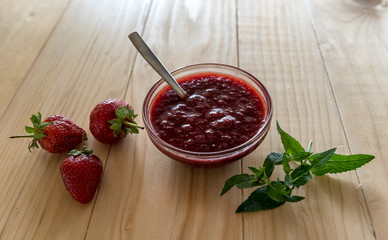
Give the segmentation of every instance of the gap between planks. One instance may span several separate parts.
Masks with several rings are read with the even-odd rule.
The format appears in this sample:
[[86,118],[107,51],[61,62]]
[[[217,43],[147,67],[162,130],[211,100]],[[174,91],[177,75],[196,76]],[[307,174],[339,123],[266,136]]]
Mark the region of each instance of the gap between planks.
[[[236,32],[236,43],[237,61],[237,67],[240,68],[240,61],[239,42],[239,17],[238,12],[239,14],[239,7],[238,9],[239,4],[239,0],[235,0],[235,14]],[[241,225],[242,229],[241,234],[241,239],[244,240],[245,238],[244,234],[245,224],[245,214],[242,214],[241,219]],[[243,166],[244,168],[243,162],[244,161],[240,160],[240,173],[243,174]],[[244,201],[244,192],[242,188],[241,191],[241,200]]]
[[15,97],[17,92],[19,92],[20,87],[22,86],[30,72],[43,50],[46,46],[49,40],[53,34],[56,28],[61,21],[70,4],[72,1],[73,0],[68,0],[68,1],[66,5],[63,9],[59,17],[54,25],[51,30],[35,57],[24,76],[23,77],[18,86],[12,95],[12,96],[9,101],[8,104],[4,109],[2,113],[0,113],[0,121],[2,121],[5,114],[7,112],[11,102],[13,101]]
[[[90,225],[91,221],[94,211],[98,196],[99,196],[99,192],[101,184],[100,184],[96,193],[96,195],[94,199],[93,205],[88,222],[84,236],[83,240],[86,240]],[[140,54],[137,52],[134,57],[133,59],[133,63],[131,69],[130,68],[128,79],[123,98],[125,99],[126,95],[127,94],[134,68],[137,57]],[[147,24],[150,11],[153,5],[154,0],[151,0],[148,8],[146,12],[146,15],[144,19],[143,27],[141,30],[141,36],[143,35]],[[109,162],[109,158],[112,146],[112,144],[110,144],[106,158],[106,160],[103,172],[101,179],[102,182],[105,174],[105,171]]]
[[[312,26],[313,33],[315,37],[318,49],[319,49],[320,57],[323,63],[325,73],[327,77],[327,81],[329,85],[330,92],[333,98],[338,116],[343,130],[344,135],[347,147],[350,155],[352,152],[342,115],[341,114],[336,96],[334,91],[330,74],[328,70],[325,58],[321,47],[321,43],[318,36],[317,31],[314,20],[310,5],[309,0],[304,0],[308,14],[310,18],[311,28]],[[370,210],[366,201],[365,193],[362,187],[359,175],[357,169],[355,172],[359,186],[361,186],[356,188],[357,193],[359,199],[358,199],[367,218],[368,223],[371,231],[376,240],[376,233],[372,221]]]
[[[16,90],[13,94],[10,100],[4,110],[1,114],[0,117],[0,121],[4,121],[3,120],[5,113],[9,111],[10,103],[12,102],[19,91],[21,86],[22,86],[25,81],[31,70],[35,64],[41,53],[46,46],[48,42],[59,23],[61,21],[71,2],[71,0],[69,0],[65,7],[63,9],[57,21],[52,28],[50,32],[35,57],[28,69],[22,80],[20,82]],[[0,240],[3,233],[3,232],[5,228],[3,228],[0,233]],[[12,206],[13,209],[16,205],[16,201]],[[8,215],[6,221],[8,222],[10,215]],[[22,193],[20,190],[19,194],[18,199]]]

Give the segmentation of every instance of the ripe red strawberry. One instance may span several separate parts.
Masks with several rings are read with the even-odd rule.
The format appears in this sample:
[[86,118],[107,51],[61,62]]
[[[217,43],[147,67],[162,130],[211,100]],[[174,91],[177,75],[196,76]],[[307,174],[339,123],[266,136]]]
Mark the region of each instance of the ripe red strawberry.
[[31,137],[33,139],[28,146],[29,150],[41,147],[49,152],[54,153],[68,152],[81,143],[83,134],[86,139],[86,132],[81,128],[68,119],[63,117],[64,116],[56,115],[46,118],[42,123],[41,118],[41,114],[39,111],[38,115],[32,115],[30,119],[34,127],[26,126],[25,130],[32,135],[18,136],[11,136],[11,138]]
[[77,201],[81,203],[86,203],[90,202],[93,198],[100,182],[103,169],[103,165],[101,161],[97,156],[92,154],[92,150],[83,147],[80,151],[76,150],[72,150],[69,155],[62,163],[60,167],[60,171],[64,184],[66,188],[69,192],[72,197]]
[[103,143],[113,143],[119,141],[129,133],[139,133],[138,127],[139,128],[143,129],[143,127],[136,124],[134,120],[138,115],[134,113],[132,106],[125,102],[121,100],[117,99],[108,99],[104,101],[97,104],[91,112],[90,117],[90,123],[89,128],[94,137],[99,141]]

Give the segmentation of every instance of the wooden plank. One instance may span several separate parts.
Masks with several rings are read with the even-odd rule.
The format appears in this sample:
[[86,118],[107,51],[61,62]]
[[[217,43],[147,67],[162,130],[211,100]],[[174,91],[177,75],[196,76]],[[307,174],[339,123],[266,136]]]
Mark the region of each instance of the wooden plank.
[[[136,52],[128,47],[127,34],[128,29],[142,29],[150,2],[126,1],[87,1],[73,1],[70,5],[20,87],[5,112],[7,116],[2,118],[0,122],[4,127],[0,134],[2,140],[9,136],[23,131],[30,115],[40,110],[44,116],[59,114],[66,116],[85,129],[88,129],[89,113],[96,103],[109,97],[120,98],[124,96],[129,79],[129,74]],[[39,150],[29,153],[26,148],[27,140],[8,139],[0,150],[0,221],[0,239],[81,239],[85,236],[94,203],[83,205],[73,200],[64,188],[59,171],[60,162],[67,156],[63,154],[52,154]],[[108,145],[97,143],[87,130],[89,134],[88,146],[92,148],[105,164],[109,149]]]
[[388,209],[388,191],[385,187],[388,183],[388,164],[384,157],[388,154],[386,146],[388,142],[388,129],[385,124],[388,116],[388,83],[387,79],[388,71],[387,65],[388,59],[388,35],[387,26],[388,18],[386,1],[326,1],[308,1],[311,6],[311,12],[322,52],[326,63],[328,73],[337,102],[350,147],[351,153],[369,153],[377,156],[371,163],[357,171],[365,197],[375,233],[377,239],[388,239],[388,231],[386,227]]
[[[272,96],[274,105],[274,120],[278,120],[283,128],[302,143],[306,148],[310,139],[314,142],[313,151],[318,152],[326,150],[332,147],[338,147],[337,153],[348,153],[348,148],[334,99],[330,86],[311,23],[309,13],[304,1],[245,1],[238,1],[239,48],[240,66],[260,78],[268,88]],[[363,206],[363,199],[357,190],[358,182],[355,171],[334,176],[316,177],[306,185],[297,190],[296,194],[307,197],[299,203],[287,203],[283,206],[274,210],[244,214],[244,239],[256,239],[260,237],[267,239],[373,239],[373,233],[368,222],[367,210]],[[260,166],[269,152],[282,152],[279,135],[273,125],[264,144],[256,151],[243,161],[243,171],[248,172],[247,166]],[[246,191],[244,195],[246,199],[250,192]],[[281,177],[280,172],[275,172]]]
[[[123,142],[112,146],[104,178],[88,231],[87,239],[240,239],[242,235],[242,216],[234,214],[233,208],[241,199],[241,192],[221,198],[219,196],[225,180],[229,177],[240,172],[240,162],[213,169],[195,168],[175,162],[157,151],[143,131],[139,136],[131,136]],[[145,40],[170,70],[188,64],[203,62],[216,62],[237,65],[235,1],[169,1],[154,1],[147,22],[144,35]],[[128,90],[125,98],[140,112],[143,100],[148,90],[159,77],[145,61],[138,55]],[[106,217],[113,221],[105,221]]]
[[38,0],[3,0],[0,4],[0,72],[1,79],[0,98],[0,118],[5,109],[19,86],[22,82],[28,71],[44,45],[61,16],[61,14],[65,9],[68,3],[68,0],[53,1],[45,2]]

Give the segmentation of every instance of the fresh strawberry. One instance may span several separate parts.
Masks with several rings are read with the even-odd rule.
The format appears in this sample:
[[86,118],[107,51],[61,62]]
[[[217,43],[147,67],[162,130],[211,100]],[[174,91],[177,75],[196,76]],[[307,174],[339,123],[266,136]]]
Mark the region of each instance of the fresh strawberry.
[[81,203],[86,203],[90,202],[93,198],[100,182],[102,174],[103,169],[103,165],[101,161],[97,156],[92,154],[93,150],[87,149],[83,146],[81,150],[74,150],[70,151],[69,155],[62,163],[60,167],[60,171],[64,184],[66,188],[69,192],[72,197],[77,201]]
[[125,102],[121,100],[117,99],[108,99],[104,101],[97,104],[91,112],[90,117],[90,123],[89,128],[94,137],[99,141],[103,143],[113,143],[119,141],[129,133],[131,134],[133,133],[137,134],[139,132],[138,128],[143,129],[143,127],[138,125],[134,120],[138,115],[134,113],[132,106]]
[[42,123],[41,118],[41,114],[40,112],[36,115],[32,115],[30,119],[34,127],[26,126],[25,130],[32,135],[16,136],[11,136],[11,138],[20,138],[29,137],[33,139],[28,146],[29,150],[41,147],[49,152],[54,153],[68,152],[81,143],[83,134],[86,138],[86,132],[81,128],[75,124],[71,121],[64,117],[59,115],[56,115],[46,118]]

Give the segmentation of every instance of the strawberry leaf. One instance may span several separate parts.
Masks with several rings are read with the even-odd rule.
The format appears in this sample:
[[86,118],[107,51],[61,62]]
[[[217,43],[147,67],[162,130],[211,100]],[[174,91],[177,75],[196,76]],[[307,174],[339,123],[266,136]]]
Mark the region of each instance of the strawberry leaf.
[[38,141],[36,141],[43,138],[46,136],[43,132],[42,130],[46,127],[52,123],[53,122],[43,122],[41,121],[42,117],[40,112],[39,111],[37,115],[33,114],[30,118],[33,127],[29,126],[25,126],[25,131],[31,135],[22,135],[12,136],[9,138],[32,138],[32,140],[28,145],[28,149],[31,153],[31,149],[38,148],[39,148]]
[[45,138],[45,134],[43,133],[37,133],[33,136],[35,137],[33,138],[38,140],[43,138],[44,136]]
[[29,133],[34,133],[35,132],[35,128],[28,126],[26,126],[25,129],[26,132]]
[[143,129],[144,127],[137,125],[137,124],[134,119],[139,115],[135,114],[133,108],[130,108],[128,104],[126,107],[120,106],[116,109],[115,110],[116,118],[109,121],[112,125],[110,127],[113,131],[113,133],[115,137],[120,133],[122,133],[126,137],[128,133],[133,134],[138,134],[139,132],[138,128]]
[[28,145],[28,149],[31,153],[31,149],[38,148],[39,148],[39,146],[36,139],[33,139]]
[[76,156],[80,155],[85,156],[92,155],[93,151],[92,149],[88,149],[84,144],[85,136],[83,133],[82,137],[81,148],[80,150],[75,149],[71,150],[68,154],[68,156]]

